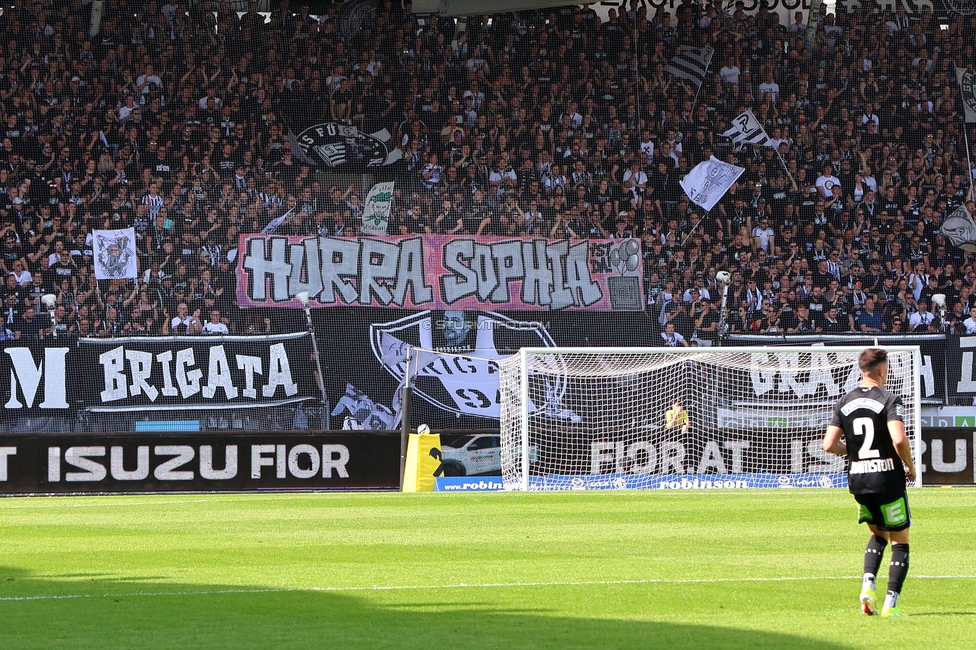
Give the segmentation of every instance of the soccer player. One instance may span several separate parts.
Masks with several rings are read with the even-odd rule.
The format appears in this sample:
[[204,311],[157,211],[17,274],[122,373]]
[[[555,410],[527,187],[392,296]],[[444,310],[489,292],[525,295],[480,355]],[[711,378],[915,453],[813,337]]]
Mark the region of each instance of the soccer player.
[[888,371],[887,353],[882,349],[870,348],[863,351],[858,359],[862,377],[860,386],[847,394],[837,403],[823,440],[823,450],[838,455],[848,454],[848,475],[849,489],[859,506],[859,523],[867,523],[872,534],[865,551],[863,582],[860,600],[862,611],[870,616],[876,613],[875,594],[875,580],[888,542],[892,544],[887,593],[881,613],[882,617],[903,616],[898,607],[898,600],[909,566],[909,529],[911,522],[906,489],[906,479],[914,480],[916,473],[903,422],[905,408],[900,398],[884,389]]
[[671,409],[665,413],[665,425],[666,429],[671,429],[680,428],[681,433],[687,434],[690,426],[688,412],[684,410],[682,404],[679,400],[675,400]]

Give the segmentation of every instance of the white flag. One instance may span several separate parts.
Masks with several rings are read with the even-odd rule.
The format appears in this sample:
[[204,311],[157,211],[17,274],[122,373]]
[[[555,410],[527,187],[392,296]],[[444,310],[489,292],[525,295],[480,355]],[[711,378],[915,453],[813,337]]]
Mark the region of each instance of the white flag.
[[733,144],[738,145],[739,148],[744,145],[761,145],[766,143],[769,139],[762,125],[754,115],[750,109],[745,109],[747,110],[735,118],[732,122],[732,126],[722,134],[732,139]]
[[956,67],[956,72],[965,111],[965,123],[976,123],[976,70]]
[[702,162],[689,172],[679,183],[691,201],[702,207],[707,211],[712,209],[717,202],[721,199],[746,169],[723,162],[711,156],[709,160]]
[[97,280],[129,279],[138,277],[138,263],[135,232],[133,228],[114,230],[92,230],[92,240],[95,257],[95,276]]
[[274,219],[266,226],[261,230],[262,234],[274,234],[281,225],[289,216],[294,211],[294,207],[280,216]]
[[386,235],[388,231],[388,226],[394,188],[394,182],[385,182],[375,184],[368,193],[363,211],[361,232],[366,235]]

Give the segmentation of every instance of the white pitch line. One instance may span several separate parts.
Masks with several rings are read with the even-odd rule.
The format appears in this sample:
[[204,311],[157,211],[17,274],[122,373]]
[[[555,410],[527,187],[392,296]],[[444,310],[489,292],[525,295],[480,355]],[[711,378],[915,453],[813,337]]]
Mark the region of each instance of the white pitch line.
[[[323,592],[371,592],[417,590],[489,589],[504,588],[513,588],[635,585],[646,584],[703,584],[745,582],[783,582],[855,580],[862,576],[825,576],[821,577],[754,577],[699,579],[645,579],[602,581],[570,581],[458,584],[446,585],[378,585],[362,587],[316,587],[293,589],[236,589],[201,591],[153,592],[133,592],[117,594],[79,594],[0,597],[0,602],[63,600],[95,598],[113,598],[191,596],[280,593]],[[976,576],[962,575],[935,576],[931,575],[914,575],[912,580],[975,580]]]

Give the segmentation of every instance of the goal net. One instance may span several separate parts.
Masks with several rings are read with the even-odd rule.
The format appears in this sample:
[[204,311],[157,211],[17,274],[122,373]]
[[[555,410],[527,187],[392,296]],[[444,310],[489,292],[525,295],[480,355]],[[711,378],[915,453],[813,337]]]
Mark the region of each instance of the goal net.
[[[858,356],[863,348],[846,347],[714,348],[528,349],[499,362],[499,388],[502,473],[506,489],[533,490],[588,489],[667,489],[777,487],[847,487],[844,459],[824,452],[820,443],[837,399],[860,383]],[[906,408],[905,426],[915,457],[920,458],[920,355],[917,347],[885,347],[890,357],[887,389],[901,396]]]

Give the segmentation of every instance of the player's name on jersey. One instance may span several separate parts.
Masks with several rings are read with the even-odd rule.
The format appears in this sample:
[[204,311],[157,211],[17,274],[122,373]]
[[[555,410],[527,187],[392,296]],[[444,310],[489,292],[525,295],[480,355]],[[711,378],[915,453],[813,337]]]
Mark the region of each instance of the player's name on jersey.
[[884,404],[873,399],[867,398],[859,398],[849,402],[841,408],[841,413],[844,415],[849,415],[855,411],[861,409],[866,409],[879,414],[884,408]]
[[858,461],[852,461],[849,473],[855,474],[879,473],[895,470],[894,460],[889,458],[877,459]]

